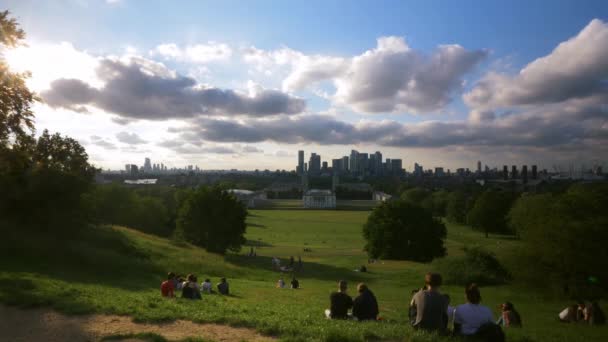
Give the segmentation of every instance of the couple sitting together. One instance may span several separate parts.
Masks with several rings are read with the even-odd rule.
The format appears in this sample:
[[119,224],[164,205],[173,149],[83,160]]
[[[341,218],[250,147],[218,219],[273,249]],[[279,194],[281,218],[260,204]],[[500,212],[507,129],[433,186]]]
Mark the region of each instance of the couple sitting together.
[[[330,309],[325,310],[326,317],[332,319],[355,319],[360,321],[369,320],[376,320],[379,313],[377,300],[373,293],[364,283],[360,283],[357,287],[359,295],[353,300],[347,293],[347,281],[341,280],[338,284],[338,291],[331,294],[330,297]],[[352,314],[347,313],[352,307]]]

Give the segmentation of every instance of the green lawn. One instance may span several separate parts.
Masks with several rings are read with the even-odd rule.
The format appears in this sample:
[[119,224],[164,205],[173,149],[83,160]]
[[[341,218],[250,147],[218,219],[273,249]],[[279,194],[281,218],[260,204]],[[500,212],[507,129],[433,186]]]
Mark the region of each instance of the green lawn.
[[[368,274],[352,271],[368,260],[362,249],[361,227],[370,212],[363,211],[265,210],[253,210],[248,220],[247,244],[257,246],[257,258],[243,256],[250,249],[246,246],[240,255],[231,253],[225,257],[210,254],[195,247],[175,245],[169,241],[124,228],[103,228],[88,232],[68,244],[34,235],[25,238],[20,234],[10,232],[0,244],[0,302],[22,305],[47,305],[68,313],[100,312],[132,315],[136,320],[157,321],[180,319],[248,326],[286,340],[316,340],[337,341],[375,339],[418,341],[438,341],[442,338],[413,331],[406,323],[410,290],[421,286],[424,273],[432,269],[429,264],[401,261],[385,261],[368,266]],[[559,324],[555,316],[569,302],[513,285],[482,288],[483,301],[497,313],[497,307],[502,301],[511,300],[523,315],[524,329],[507,331],[509,340],[558,341],[605,341],[608,336],[608,328]],[[328,296],[340,278],[349,280],[352,295],[357,282],[365,281],[376,294],[384,321],[363,323],[325,320],[321,312],[328,306]],[[168,270],[183,273],[196,273],[201,280],[208,276],[215,282],[222,276],[228,277],[233,293],[231,297],[205,296],[202,301],[166,300],[159,298],[159,284]],[[488,239],[466,227],[449,225],[447,244],[449,256],[462,253],[462,246],[481,245],[503,258],[517,248],[518,241],[494,235]],[[302,257],[305,266],[299,276],[301,290],[277,289],[273,287],[280,275],[271,269],[271,259],[274,255],[286,262],[290,256]],[[464,298],[462,288],[446,286],[443,290],[451,295],[453,304],[461,304]]]

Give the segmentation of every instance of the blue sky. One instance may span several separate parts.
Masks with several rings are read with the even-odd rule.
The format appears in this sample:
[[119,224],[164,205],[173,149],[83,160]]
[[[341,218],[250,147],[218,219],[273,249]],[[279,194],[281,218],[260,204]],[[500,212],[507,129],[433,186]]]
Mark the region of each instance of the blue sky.
[[[594,85],[605,84],[606,71],[601,60],[608,48],[603,34],[608,14],[608,1],[182,1],[10,1],[3,6],[11,11],[28,34],[29,50],[8,57],[17,70],[32,66],[34,80],[50,68],[69,69],[61,60],[77,64],[81,74],[69,70],[55,73],[36,83],[37,91],[54,95],[55,102],[39,106],[38,124],[76,137],[87,146],[93,160],[104,167],[117,168],[126,162],[150,154],[170,165],[194,163],[204,168],[293,168],[298,148],[319,153],[326,159],[346,154],[353,147],[363,151],[381,149],[389,157],[401,157],[409,170],[415,160],[427,166],[472,167],[478,158],[491,166],[515,163],[536,163],[548,167],[554,163],[606,163],[605,137],[606,97]],[[81,102],[90,114],[81,114],[51,91],[50,78],[86,80],[89,85],[97,82],[84,70],[105,58],[116,58],[127,64],[153,62],[209,88],[252,93],[252,83],[261,89],[275,89],[288,99],[302,99],[306,105],[288,113],[226,112],[226,107],[214,108],[214,114],[200,113],[146,117],[143,113],[108,102],[106,94],[96,101]],[[578,44],[552,59],[551,70],[536,64],[535,78],[521,80],[516,76],[534,60],[552,55],[558,44],[578,37]],[[551,132],[569,137],[571,132],[558,131],[569,124],[557,110],[571,105],[597,114],[593,117],[582,113],[571,121],[582,126],[572,130],[571,141],[558,142]],[[302,125],[302,131],[317,129],[324,138],[305,135],[289,138],[265,133],[267,121],[277,120],[271,127]],[[496,141],[479,133],[493,131],[506,136],[540,121],[546,123],[510,140]],[[577,50],[588,51],[580,46],[595,46],[593,51],[568,71],[567,77],[558,78],[564,58],[576,64]],[[237,131],[218,137],[207,132],[219,125],[209,120],[240,124]],[[304,126],[308,115],[330,115],[316,120],[334,128],[326,131]],[[199,57],[210,50],[194,50],[186,57],[187,47],[200,45],[226,52],[223,57]],[[137,135],[146,143],[130,144],[115,137],[121,132]],[[391,36],[404,41],[387,40],[392,60],[384,55],[378,39]],[[434,75],[431,71],[435,60],[447,61],[446,71]],[[574,82],[595,90],[582,94],[566,87]],[[490,113],[496,122],[483,122],[484,128],[479,128],[478,113]],[[244,57],[253,46],[260,53],[254,63]],[[174,44],[178,53],[158,52],[162,44]],[[459,51],[440,53],[441,45],[457,44]],[[361,65],[356,64],[367,52],[379,54]],[[589,25],[595,39],[577,35]],[[44,58],[44,51],[55,48],[55,58]],[[565,84],[548,92],[540,91],[560,82]],[[368,133],[382,128],[386,130],[375,138]],[[402,84],[394,89],[385,89],[393,82]],[[278,56],[288,48],[287,61]],[[256,148],[258,157],[244,151]],[[116,124],[117,117],[130,119]],[[267,165],[259,165],[262,154]],[[96,133],[90,126],[103,127]],[[396,68],[385,74],[383,68]],[[100,80],[97,88],[109,80]],[[488,97],[487,92],[501,93]],[[438,134],[450,136],[441,140]]]

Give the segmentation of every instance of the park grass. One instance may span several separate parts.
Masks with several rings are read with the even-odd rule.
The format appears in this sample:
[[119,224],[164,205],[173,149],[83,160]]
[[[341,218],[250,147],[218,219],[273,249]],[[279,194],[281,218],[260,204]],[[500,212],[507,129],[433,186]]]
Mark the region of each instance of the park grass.
[[[402,261],[382,261],[368,266],[368,273],[354,272],[356,268],[367,261],[360,229],[370,212],[364,211],[275,210],[252,210],[248,219],[247,245],[241,254],[215,255],[190,245],[171,241],[122,227],[105,227],[86,229],[79,235],[65,238],[36,234],[26,235],[10,229],[0,244],[0,302],[20,306],[50,306],[67,314],[98,313],[130,315],[137,321],[156,322],[184,319],[199,322],[210,322],[255,328],[262,333],[290,341],[351,341],[374,340],[439,341],[446,339],[414,330],[407,325],[407,309],[411,290],[421,286],[423,274],[431,269],[431,264]],[[497,305],[507,300],[515,303],[524,320],[524,328],[507,330],[510,341],[605,341],[608,335],[608,329],[557,323],[556,316],[569,302],[542,291],[528,289],[516,284],[482,288],[483,302],[498,313]],[[366,282],[377,296],[383,321],[363,323],[325,320],[322,313],[328,305],[328,297],[339,279],[349,280],[352,295],[357,282]],[[184,274],[196,273],[200,281],[209,276],[215,284],[219,277],[227,277],[231,285],[232,296],[206,295],[202,301],[172,300],[159,298],[159,285],[168,270]],[[486,237],[464,226],[448,225],[448,256],[461,254],[463,246],[481,246],[493,252],[501,259],[506,259],[518,249],[519,241],[500,236]],[[281,258],[285,264],[290,256],[302,257],[305,266],[297,276],[303,289],[295,290],[273,288],[280,275],[271,269],[271,258],[275,256]],[[451,295],[453,305],[463,303],[463,291],[460,287],[445,286],[442,291]],[[250,246],[255,246],[258,255],[255,259],[246,256]]]

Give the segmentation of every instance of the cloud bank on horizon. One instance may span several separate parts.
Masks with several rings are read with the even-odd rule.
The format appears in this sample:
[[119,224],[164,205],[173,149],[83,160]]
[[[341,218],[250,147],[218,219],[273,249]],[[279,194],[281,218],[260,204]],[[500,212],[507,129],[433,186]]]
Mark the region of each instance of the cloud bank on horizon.
[[[87,143],[109,150],[115,150],[120,146],[131,149],[146,146],[148,151],[160,148],[186,157],[199,154],[240,155],[263,152],[259,144],[370,146],[416,149],[462,148],[507,153],[531,151],[549,155],[586,155],[605,158],[608,154],[608,24],[595,18],[576,35],[563,41],[548,54],[531,61],[520,70],[506,72],[492,69],[490,49],[471,50],[457,44],[439,45],[429,53],[411,47],[403,37],[387,36],[378,38],[375,46],[359,54],[348,56],[309,54],[286,47],[272,50],[238,46],[212,41],[181,46],[175,43],[162,43],[145,53],[128,52],[121,56],[92,54],[75,48],[69,44],[32,44],[15,52],[11,60],[36,61],[45,49],[73,62],[74,70],[61,75],[33,71],[32,83],[41,94],[47,111],[68,111],[84,117],[103,116],[112,119],[110,136],[91,135]],[[231,87],[215,84],[210,74],[218,67],[245,70],[242,82]],[[134,132],[141,123],[158,123],[163,128],[152,137],[143,137]],[[204,70],[204,76],[180,72],[172,66],[186,66],[186,70]],[[261,85],[268,79],[276,81],[277,87]],[[325,110],[312,107],[311,102],[325,104]],[[259,81],[249,79],[262,74]]]

